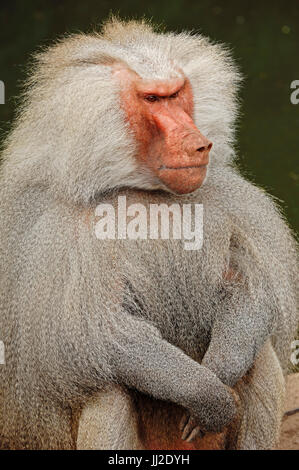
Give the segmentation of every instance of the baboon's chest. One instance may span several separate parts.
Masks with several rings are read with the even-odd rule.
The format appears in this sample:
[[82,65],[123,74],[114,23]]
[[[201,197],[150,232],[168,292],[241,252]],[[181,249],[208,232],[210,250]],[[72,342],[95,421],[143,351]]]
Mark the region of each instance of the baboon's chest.
[[215,303],[215,295],[221,295],[220,291],[212,293],[212,287],[205,287],[200,271],[201,261],[199,254],[190,255],[180,251],[175,251],[167,248],[161,257],[154,256],[150,259],[137,260],[138,267],[137,271],[139,275],[132,276],[126,283],[126,293],[124,299],[124,306],[131,314],[149,320],[157,327],[165,339],[179,347],[195,358],[201,358],[210,342],[210,333],[217,309]]

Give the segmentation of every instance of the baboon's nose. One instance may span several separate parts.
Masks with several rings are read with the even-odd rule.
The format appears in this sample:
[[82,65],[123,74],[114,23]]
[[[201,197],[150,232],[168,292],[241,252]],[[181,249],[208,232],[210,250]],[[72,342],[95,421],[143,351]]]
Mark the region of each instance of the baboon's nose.
[[196,131],[191,132],[189,136],[185,140],[183,146],[184,149],[189,158],[202,165],[208,164],[209,160],[209,153],[212,147],[212,142],[208,139],[196,128]]
[[198,152],[203,153],[204,151],[208,151],[208,153],[211,149],[213,144],[210,141],[208,144],[200,146],[200,147],[195,150]]

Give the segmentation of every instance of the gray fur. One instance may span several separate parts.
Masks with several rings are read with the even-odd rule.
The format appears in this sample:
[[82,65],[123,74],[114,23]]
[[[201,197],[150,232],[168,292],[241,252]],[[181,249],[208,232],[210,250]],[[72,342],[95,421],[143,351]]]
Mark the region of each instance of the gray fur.
[[[267,405],[263,416],[264,403],[277,403],[280,368],[286,373],[291,343],[298,320],[296,307],[298,279],[296,245],[290,231],[273,201],[265,192],[243,179],[233,167],[233,126],[236,115],[236,91],[239,77],[226,50],[197,35],[156,33],[145,23],[122,23],[114,20],[106,25],[102,34],[71,36],[37,56],[34,74],[28,83],[24,104],[3,151],[0,191],[1,206],[0,223],[0,333],[6,349],[6,366],[0,366],[0,448],[76,448],[75,413],[108,384],[120,384],[154,397],[181,405],[193,415],[204,430],[218,432],[231,422],[237,410],[229,387],[239,387],[244,412],[252,426],[241,428],[237,447],[270,447],[279,427],[280,407]],[[147,169],[138,167],[134,158],[137,148],[120,108],[118,85],[112,81],[110,64],[121,60],[145,78],[167,78],[175,76],[179,66],[191,81],[195,103],[195,124],[214,143],[208,176],[203,186],[192,195],[179,197],[166,191]],[[96,205],[103,201],[116,204],[119,194],[127,195],[128,203],[204,203],[204,243],[202,251],[185,251],[181,241],[97,240],[94,231]],[[279,373],[273,380],[273,396],[266,401],[249,387],[244,391],[239,382],[256,363],[262,364],[261,354],[267,344]],[[272,437],[263,440],[263,427],[270,426]],[[235,278],[227,280],[223,274],[231,267]],[[124,439],[114,433],[116,442]],[[274,350],[268,345],[271,338]]]

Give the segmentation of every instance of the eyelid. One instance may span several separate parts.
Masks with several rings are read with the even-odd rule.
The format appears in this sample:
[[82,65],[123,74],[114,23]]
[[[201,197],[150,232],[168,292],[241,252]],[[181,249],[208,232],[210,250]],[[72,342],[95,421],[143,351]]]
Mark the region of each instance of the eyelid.
[[[143,96],[144,99],[150,102],[156,102],[161,100],[162,99],[174,99],[178,97],[180,89],[178,91],[168,96],[161,96],[153,94],[147,94]],[[151,99],[152,98],[154,99]]]
[[[145,95],[144,98],[146,100],[150,102],[153,102],[160,101],[161,97],[160,97],[157,95],[151,94],[147,94],[149,95]],[[153,98],[153,100],[150,99]]]

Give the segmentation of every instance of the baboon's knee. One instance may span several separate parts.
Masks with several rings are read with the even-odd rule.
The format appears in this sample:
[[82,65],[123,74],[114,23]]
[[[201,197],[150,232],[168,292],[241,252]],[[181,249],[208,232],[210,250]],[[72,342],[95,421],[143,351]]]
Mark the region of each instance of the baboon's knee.
[[280,426],[284,408],[285,388],[285,381],[279,361],[273,348],[269,340],[265,345],[259,354],[252,368],[238,383],[235,388],[240,398],[242,410],[242,417],[234,445],[236,449],[271,449],[275,447],[279,438]]
[[77,441],[77,449],[96,449],[101,450],[105,449],[118,450],[129,450],[140,449],[137,428],[137,414],[130,393],[121,386],[114,385],[108,387],[103,391],[93,396],[84,406],[79,419]]

